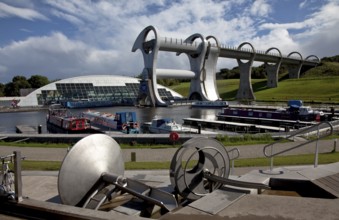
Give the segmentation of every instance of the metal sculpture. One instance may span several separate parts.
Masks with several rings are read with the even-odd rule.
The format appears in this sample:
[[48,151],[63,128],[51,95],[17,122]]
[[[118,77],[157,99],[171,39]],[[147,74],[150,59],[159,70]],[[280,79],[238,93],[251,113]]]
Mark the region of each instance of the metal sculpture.
[[146,185],[138,181],[123,177],[124,171],[124,162],[122,158],[120,147],[116,141],[107,135],[101,134],[93,134],[82,139],[73,146],[66,156],[59,171],[58,184],[59,195],[63,204],[77,206],[96,210],[108,200],[112,200],[118,196],[127,193],[138,198],[143,201],[143,205],[142,216],[150,216],[155,205],[159,206],[162,213],[170,211],[178,206],[176,200],[173,195],[164,191]]
[[[219,142],[214,139],[202,137],[193,138],[184,143],[176,152],[171,162],[170,171],[170,181],[174,190],[170,193],[129,178],[124,177],[124,164],[121,153],[120,147],[116,141],[107,135],[101,134],[93,134],[82,139],[73,146],[66,156],[63,162],[59,173],[58,184],[59,193],[62,203],[85,208],[97,210],[102,206],[114,201],[115,198],[119,198],[127,194],[139,200],[139,215],[143,217],[151,217],[155,210],[160,210],[160,214],[164,214],[177,208],[179,203],[183,201],[193,201],[217,189],[221,188],[224,184],[250,188],[268,188],[268,186],[263,184],[244,182],[227,179],[230,172],[230,160],[227,149]],[[118,205],[112,209],[130,215],[135,214],[133,207],[120,210]]]
[[[181,196],[190,200],[195,200],[221,186],[221,184],[217,182],[213,182],[209,183],[204,181],[204,172],[209,172],[220,177],[227,178],[230,171],[229,156],[224,146],[216,140],[203,137],[191,139],[183,144],[177,151],[172,159],[170,169],[170,180],[175,189]],[[194,163],[193,169],[188,167]]]
[[203,137],[197,137],[191,139],[183,144],[176,152],[171,162],[170,169],[170,180],[175,192],[185,199],[192,201],[196,200],[209,193],[226,185],[246,188],[263,189],[269,189],[269,186],[265,184],[240,181],[229,179],[230,169],[230,161],[229,152],[233,151],[237,148],[234,148],[228,151],[226,149],[221,143],[214,139]]

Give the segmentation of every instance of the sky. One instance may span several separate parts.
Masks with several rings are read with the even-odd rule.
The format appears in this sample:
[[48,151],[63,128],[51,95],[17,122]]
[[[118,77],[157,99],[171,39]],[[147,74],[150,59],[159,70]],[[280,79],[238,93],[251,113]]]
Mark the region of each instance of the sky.
[[[285,55],[295,51],[301,53],[304,58],[310,55],[315,55],[320,58],[339,55],[339,0],[109,0],[105,1],[94,0],[0,0],[0,83],[5,84],[12,81],[13,76],[25,76],[27,79],[33,75],[44,75],[50,80],[62,79],[79,76],[101,74],[131,76],[137,76],[143,71],[143,57],[140,51],[132,52],[132,47],[138,35],[145,27],[152,25],[157,29],[161,37],[170,37],[184,39],[195,33],[201,34],[205,37],[212,35],[225,45],[237,47],[244,42],[250,42],[256,50],[265,51],[271,47],[276,47]],[[165,52],[159,52],[158,68],[189,69],[189,62],[185,53],[177,56],[173,53]],[[232,68],[236,66],[235,60],[231,59],[219,58],[217,68]]]

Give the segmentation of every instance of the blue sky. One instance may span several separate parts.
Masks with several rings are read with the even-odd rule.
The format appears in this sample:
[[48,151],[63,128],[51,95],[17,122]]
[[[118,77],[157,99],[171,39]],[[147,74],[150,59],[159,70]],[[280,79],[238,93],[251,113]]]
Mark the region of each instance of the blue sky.
[[[204,36],[213,35],[223,44],[237,47],[243,42],[250,42],[258,50],[266,50],[271,47],[277,47],[286,55],[294,51],[298,51],[305,57],[309,55],[316,55],[321,57],[339,55],[339,0],[195,0],[113,0],[109,1],[91,0],[0,0],[0,83],[9,83],[15,75],[22,75],[28,78],[37,74],[46,76],[51,80],[60,79],[83,75],[108,74],[131,76],[139,75],[143,69],[143,59],[140,52],[132,53],[131,49],[137,36],[145,27],[152,25],[156,27],[162,37],[172,37],[184,39],[197,32]],[[158,68],[189,69],[188,58],[183,55],[178,57],[171,53],[159,52]],[[219,59],[218,68],[232,68],[237,64],[231,59]]]

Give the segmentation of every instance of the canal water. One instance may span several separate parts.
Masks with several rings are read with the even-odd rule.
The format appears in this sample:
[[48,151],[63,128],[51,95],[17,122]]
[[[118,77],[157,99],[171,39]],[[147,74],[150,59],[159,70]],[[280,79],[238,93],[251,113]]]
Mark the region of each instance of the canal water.
[[[182,119],[190,117],[195,118],[215,120],[216,118],[216,114],[222,110],[220,109],[192,108],[189,106],[161,107],[146,107],[142,108],[127,106],[121,106],[117,107],[107,107],[91,109],[96,111],[114,114],[115,112],[134,111],[137,115],[137,119],[140,124],[146,122],[150,122],[155,116],[160,117],[166,117],[174,119],[178,123],[183,123]],[[48,133],[46,126],[46,120],[47,110],[41,110],[43,111],[22,112],[0,113],[0,133],[15,133],[15,127],[18,125],[22,125],[37,126],[42,125],[42,133]],[[79,114],[84,111],[87,111],[87,109],[68,109],[73,114]]]

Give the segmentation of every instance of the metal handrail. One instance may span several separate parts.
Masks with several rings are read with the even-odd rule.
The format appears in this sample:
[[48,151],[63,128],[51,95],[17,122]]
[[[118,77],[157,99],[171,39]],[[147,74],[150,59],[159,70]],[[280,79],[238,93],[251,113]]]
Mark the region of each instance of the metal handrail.
[[[277,141],[264,146],[263,151],[265,156],[269,158],[273,157],[291,150],[295,149],[312,142],[316,141],[320,139],[328,136],[332,134],[333,132],[333,127],[331,123],[327,122],[322,122],[322,123],[314,125],[305,129],[303,129],[291,135]],[[273,154],[269,154],[266,152],[267,148],[272,146],[285,140],[286,139],[289,139],[298,135],[301,134],[307,133],[308,131],[312,131],[316,128],[318,128],[317,130],[319,131],[319,126],[325,124],[329,125],[330,131],[328,134],[326,131],[325,135],[320,136],[322,137],[317,137],[317,139],[307,141],[296,146],[292,147],[288,149],[283,150]]]
[[[332,135],[333,131],[333,127],[331,123],[326,121],[327,122],[322,122],[318,124],[312,126],[305,129],[301,129],[300,131],[296,132],[291,135],[277,141],[264,146],[263,151],[265,157],[270,158],[271,158],[271,169],[272,171],[273,163],[273,157],[292,150],[303,146],[310,143],[317,141],[317,143],[319,139]],[[298,135],[307,133],[316,131],[317,133],[317,138],[312,140],[307,141],[292,147],[273,153],[273,148],[274,144],[279,143],[287,139],[294,137]],[[320,132],[320,126],[323,126],[321,125],[326,125],[329,127],[323,128],[321,130],[327,129],[326,130],[324,134],[320,136],[319,134]],[[315,154],[315,162],[314,166],[316,167],[317,165],[318,151],[318,145],[319,144],[317,144]],[[267,150],[270,146],[270,153],[267,153]]]
[[[234,168],[234,160],[240,157],[240,152],[238,148],[233,148],[227,151],[227,152],[229,156],[230,161],[231,159],[231,173],[229,174],[233,174]],[[236,154],[234,157],[234,152],[236,152]],[[232,157],[230,157],[231,154]]]
[[[227,151],[229,155],[231,154],[232,156],[232,158],[230,157],[230,160],[234,160],[240,157],[240,152],[238,148],[233,148]],[[232,152],[236,152],[236,156],[233,157],[234,153]]]

